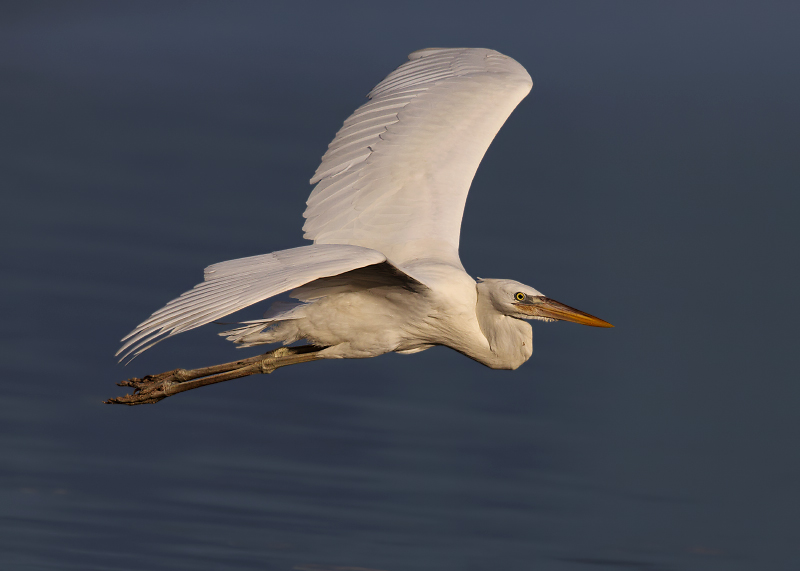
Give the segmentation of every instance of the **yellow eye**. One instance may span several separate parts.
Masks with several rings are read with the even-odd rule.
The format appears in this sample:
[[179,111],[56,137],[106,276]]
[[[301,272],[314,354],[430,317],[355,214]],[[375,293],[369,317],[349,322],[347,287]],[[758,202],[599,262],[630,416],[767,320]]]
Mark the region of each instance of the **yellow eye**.
[[515,295],[515,299],[518,301],[522,301],[525,300],[526,296],[525,294],[521,292],[517,292]]

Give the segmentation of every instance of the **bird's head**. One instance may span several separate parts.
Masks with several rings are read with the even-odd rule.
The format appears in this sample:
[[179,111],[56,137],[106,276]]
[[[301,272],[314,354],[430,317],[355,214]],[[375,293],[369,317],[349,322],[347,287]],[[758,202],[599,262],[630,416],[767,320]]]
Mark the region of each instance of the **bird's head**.
[[614,327],[610,323],[546,297],[541,293],[533,288],[513,280],[499,279],[479,279],[478,286],[479,296],[485,298],[495,310],[505,315],[520,319],[545,321],[549,322],[559,320],[572,322],[597,327]]

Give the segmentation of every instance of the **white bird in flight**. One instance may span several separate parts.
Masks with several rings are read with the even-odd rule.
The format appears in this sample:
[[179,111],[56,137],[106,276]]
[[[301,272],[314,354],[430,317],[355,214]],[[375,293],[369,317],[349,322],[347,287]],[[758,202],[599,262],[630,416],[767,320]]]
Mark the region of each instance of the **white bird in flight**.
[[297,303],[275,302],[262,319],[245,322],[221,335],[243,347],[276,343],[289,344],[304,338],[317,349],[316,358],[367,358],[390,352],[412,354],[437,345],[445,345],[493,369],[516,369],[532,355],[532,329],[527,320],[561,320],[599,327],[612,327],[609,323],[543,296],[537,289],[509,279],[473,279],[463,268],[458,252],[461,221],[469,187],[481,160],[500,127],[533,86],[527,71],[513,59],[490,49],[431,49],[418,50],[368,94],[369,101],[357,109],[338,131],[310,182],[316,185],[308,199],[303,230],[312,245],[218,263],[205,268],[204,281],[162,307],[125,337],[117,356],[133,358],[164,338],[205,325],[260,301],[287,292]]

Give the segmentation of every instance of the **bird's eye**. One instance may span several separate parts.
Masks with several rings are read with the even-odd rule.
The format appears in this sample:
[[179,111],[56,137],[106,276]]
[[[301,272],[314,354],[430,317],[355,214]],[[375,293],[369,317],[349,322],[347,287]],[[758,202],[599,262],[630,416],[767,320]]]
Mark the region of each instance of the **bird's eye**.
[[526,296],[525,294],[521,292],[517,292],[515,295],[515,299],[518,301],[522,301],[525,300]]

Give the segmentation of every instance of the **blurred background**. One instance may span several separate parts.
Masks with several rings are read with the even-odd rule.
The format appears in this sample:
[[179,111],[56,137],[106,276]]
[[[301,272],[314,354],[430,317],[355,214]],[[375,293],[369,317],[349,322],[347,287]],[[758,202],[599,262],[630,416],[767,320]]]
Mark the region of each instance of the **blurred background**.
[[[470,570],[501,569],[791,570],[800,566],[800,497],[797,264],[800,163],[800,4],[788,2],[458,2],[382,3],[4,2],[0,11],[0,290],[4,305],[0,327],[0,563],[3,569]],[[616,325],[612,331],[565,324],[534,324],[535,355],[516,372],[492,371],[446,348],[366,360],[312,363],[185,393],[151,407],[102,406],[103,399],[125,393],[113,383],[128,377],[228,361],[259,352],[234,349],[211,325],[166,341],[124,368],[113,357],[122,336],[163,304],[200,281],[210,263],[302,245],[302,214],[311,176],[335,131],[375,84],[417,49],[436,46],[490,47],[517,59],[534,78],[534,88],[502,129],[478,171],[466,208],[460,252],[471,275],[516,279]],[[242,317],[260,316],[266,303]]]

